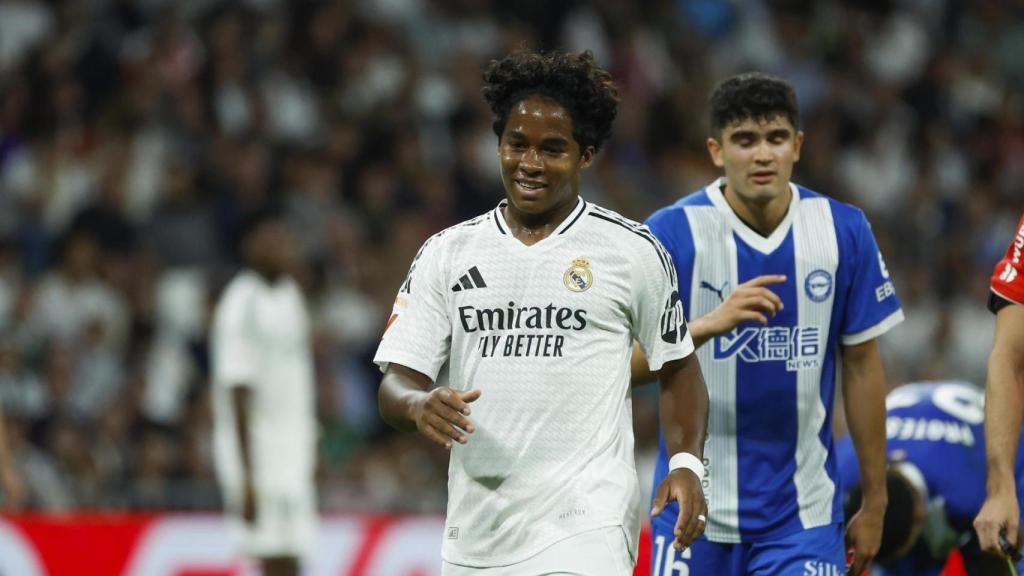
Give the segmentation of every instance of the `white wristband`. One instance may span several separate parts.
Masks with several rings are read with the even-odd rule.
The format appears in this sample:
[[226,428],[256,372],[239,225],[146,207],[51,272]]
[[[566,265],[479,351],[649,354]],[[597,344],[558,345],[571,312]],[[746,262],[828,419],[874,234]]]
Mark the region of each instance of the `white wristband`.
[[704,466],[701,460],[691,453],[685,452],[674,454],[670,459],[668,468],[670,472],[683,468],[693,471],[697,476],[699,480],[703,480],[705,472]]

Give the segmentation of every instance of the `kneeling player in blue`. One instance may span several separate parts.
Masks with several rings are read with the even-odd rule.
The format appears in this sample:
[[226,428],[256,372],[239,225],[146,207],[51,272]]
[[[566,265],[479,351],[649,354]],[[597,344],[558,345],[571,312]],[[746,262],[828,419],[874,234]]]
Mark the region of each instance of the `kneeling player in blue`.
[[[962,382],[927,382],[903,385],[887,396],[888,501],[882,541],[877,560],[880,565],[871,574],[879,576],[936,576],[941,573],[951,551],[959,549],[969,576],[990,576],[1010,574],[1005,559],[982,553],[972,523],[985,498],[984,396],[981,388]],[[849,437],[837,441],[836,452],[841,484],[847,495],[847,509],[856,508],[860,497],[859,465]],[[1016,461],[1018,499],[1024,487],[1024,453]],[[1024,561],[1016,569],[1024,571]]]
[[[671,546],[677,509],[656,492],[652,509],[654,576],[680,576],[684,574],[829,576],[864,571],[879,547],[885,504],[884,415],[885,379],[876,339],[904,318],[868,220],[860,210],[789,182],[793,166],[800,156],[802,142],[795,93],[787,82],[761,74],[746,74],[722,82],[711,97],[709,154],[725,176],[652,215],[646,223],[668,250],[679,275],[679,290],[708,388],[711,403],[703,485],[709,508],[705,535],[684,552]],[[835,382],[842,375],[846,415],[865,474],[865,503],[844,532],[831,429]],[[670,472],[672,460],[662,441],[654,483]],[[633,384],[649,379],[638,347],[634,347]]]

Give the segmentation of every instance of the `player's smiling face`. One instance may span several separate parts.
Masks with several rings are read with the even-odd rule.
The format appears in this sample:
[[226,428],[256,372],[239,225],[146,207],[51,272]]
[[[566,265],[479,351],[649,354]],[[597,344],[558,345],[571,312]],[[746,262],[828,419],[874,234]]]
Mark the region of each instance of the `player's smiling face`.
[[581,150],[573,134],[573,122],[567,110],[552,99],[534,94],[522,100],[512,107],[499,143],[502,180],[511,208],[523,215],[536,217],[549,214],[555,217],[564,209],[570,211],[575,205],[579,189],[580,171],[590,165],[594,152],[592,147]]
[[707,144],[714,164],[724,170],[728,188],[746,202],[758,204],[768,203],[778,198],[786,198],[794,164],[799,160],[804,134],[796,130],[787,117],[781,114],[767,119],[748,118],[733,123],[722,130],[719,139],[709,138]]

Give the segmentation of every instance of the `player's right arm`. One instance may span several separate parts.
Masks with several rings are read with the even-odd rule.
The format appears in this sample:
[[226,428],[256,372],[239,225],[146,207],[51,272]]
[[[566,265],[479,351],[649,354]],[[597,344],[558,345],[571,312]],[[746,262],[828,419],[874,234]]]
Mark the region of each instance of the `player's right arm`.
[[1015,304],[1003,308],[997,313],[994,346],[989,358],[985,408],[985,429],[987,460],[987,498],[974,523],[982,549],[1001,555],[999,535],[1002,530],[1010,543],[1018,543],[1020,510],[1015,483],[1014,468],[1024,409],[1024,306]]
[[1000,536],[1003,532],[1009,544],[1019,547],[1019,530],[1020,512],[1015,483],[1015,463],[1024,409],[1024,254],[1024,215],[1018,223],[1016,234],[1003,259],[997,264],[991,280],[990,309],[997,314],[993,349],[989,356],[985,408],[985,427],[987,462],[987,498],[974,523],[981,547],[987,551],[1002,555]]
[[448,387],[433,387],[440,369],[449,359],[452,328],[448,310],[448,284],[445,278],[446,255],[451,252],[442,248],[447,239],[442,232],[427,240],[412,262],[408,276],[399,291],[392,314],[374,360],[384,373],[378,392],[378,405],[381,416],[390,425],[400,430],[415,430],[449,450],[455,441],[465,444],[475,428],[469,419],[470,403],[480,397],[480,390],[459,391]]
[[440,387],[430,390],[432,382],[428,376],[403,365],[391,363],[386,370],[379,389],[378,399],[380,414],[386,422],[397,429],[407,431],[416,430],[431,440],[447,449],[451,448],[453,440],[465,445],[475,428],[468,417],[471,413],[470,403],[480,397],[480,389],[460,392],[447,387]]
[[251,434],[251,417],[254,394],[252,389],[257,385],[260,356],[251,325],[252,291],[249,285],[236,281],[228,286],[217,307],[211,336],[214,385],[226,388],[232,406],[233,420],[231,426],[236,435],[241,476],[242,504],[242,515],[244,520],[251,523],[256,520],[257,512],[256,484],[254,479]]
[[774,284],[786,282],[786,275],[761,275],[741,284],[717,307],[710,313],[691,322],[690,327],[695,346],[699,348],[711,338],[728,333],[743,321],[755,321],[766,327],[770,317],[774,317],[784,307],[781,298],[767,286]]
[[[766,326],[769,318],[774,316],[784,307],[781,298],[767,286],[774,284],[783,283],[787,280],[785,275],[763,275],[754,278],[740,285],[726,297],[724,301],[710,313],[694,320],[689,324],[690,334],[697,349],[712,338],[730,332],[742,321],[756,321]],[[634,342],[631,364],[631,380],[633,387],[654,381],[656,374],[648,369],[646,359],[638,343]]]
[[256,520],[256,493],[252,462],[250,438],[250,416],[252,400],[252,393],[249,386],[240,383],[232,387],[231,398],[235,420],[235,429],[238,440],[239,455],[242,471],[243,508],[242,515],[245,521],[251,523]]

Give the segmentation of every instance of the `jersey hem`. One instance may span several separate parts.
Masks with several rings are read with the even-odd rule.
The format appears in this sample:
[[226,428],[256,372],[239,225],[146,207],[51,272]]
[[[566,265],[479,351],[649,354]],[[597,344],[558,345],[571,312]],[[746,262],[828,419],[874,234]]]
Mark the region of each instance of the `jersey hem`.
[[[625,530],[623,522],[610,520],[582,527],[582,529],[543,543],[540,547],[528,548],[526,553],[521,556],[517,555],[510,555],[494,559],[462,555],[457,558],[453,555],[447,554],[442,550],[442,560],[453,565],[470,568],[501,568],[513,566],[525,562],[554,545],[567,539],[592,531],[610,527],[621,527]],[[631,557],[635,559],[636,550],[630,550]],[[631,546],[635,544],[627,538]]]
[[863,331],[851,334],[841,336],[841,343],[846,346],[851,346],[861,344],[884,334],[904,320],[904,314],[901,307],[880,322],[869,328]]
[[1011,303],[1011,304],[1024,305],[1024,299],[1020,299],[1009,296],[1003,293],[998,290],[994,287],[990,287],[990,291],[999,297],[1004,299]]

